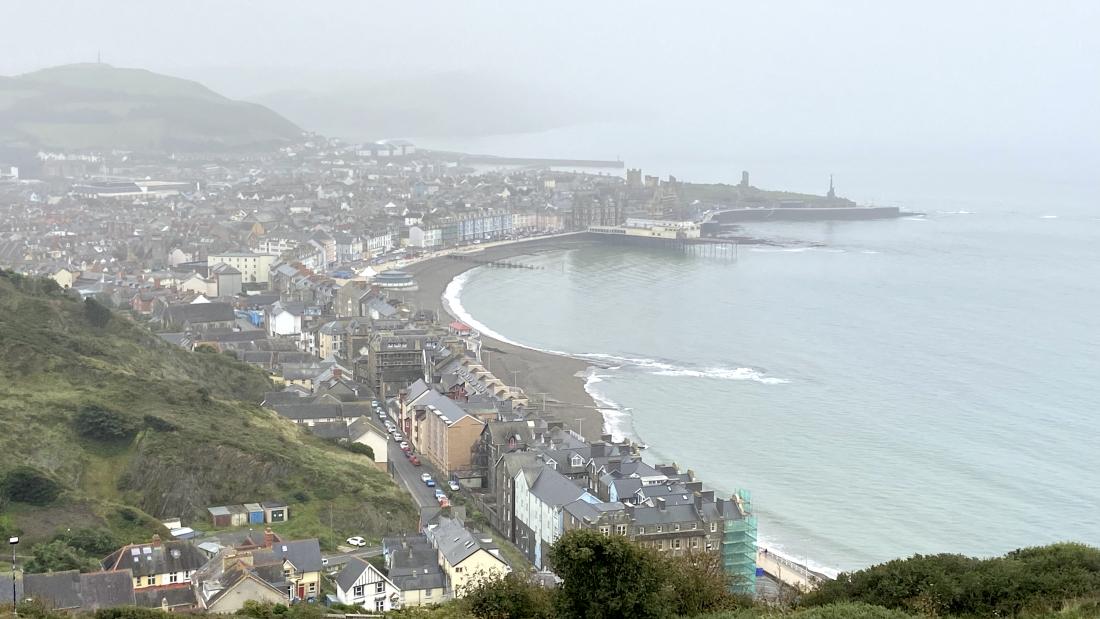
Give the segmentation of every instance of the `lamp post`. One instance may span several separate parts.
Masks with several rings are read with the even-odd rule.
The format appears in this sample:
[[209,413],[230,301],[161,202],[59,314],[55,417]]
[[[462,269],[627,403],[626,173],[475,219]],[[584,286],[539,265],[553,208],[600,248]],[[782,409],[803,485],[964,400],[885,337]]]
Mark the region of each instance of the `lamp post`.
[[16,570],[16,547],[19,542],[19,536],[12,536],[8,539],[12,550],[12,565],[11,569],[12,589],[13,616],[18,617],[17,606],[17,593]]

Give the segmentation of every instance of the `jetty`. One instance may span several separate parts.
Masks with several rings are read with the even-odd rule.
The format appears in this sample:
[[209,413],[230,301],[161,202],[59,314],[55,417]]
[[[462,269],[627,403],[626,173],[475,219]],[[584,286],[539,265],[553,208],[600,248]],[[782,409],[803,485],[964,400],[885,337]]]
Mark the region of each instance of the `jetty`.
[[757,549],[756,566],[766,574],[782,584],[803,592],[812,590],[821,583],[832,578],[824,574],[815,571],[793,560],[769,552],[765,549]]

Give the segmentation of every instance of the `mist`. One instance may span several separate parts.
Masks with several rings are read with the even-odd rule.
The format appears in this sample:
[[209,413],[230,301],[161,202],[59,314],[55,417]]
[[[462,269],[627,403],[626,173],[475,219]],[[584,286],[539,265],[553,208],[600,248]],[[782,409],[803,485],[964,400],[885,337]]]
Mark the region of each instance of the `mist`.
[[702,181],[735,181],[741,169],[751,169],[764,185],[821,191],[829,173],[836,173],[849,193],[863,200],[949,199],[973,192],[1010,199],[1062,189],[1084,204],[1095,194],[1100,128],[1100,46],[1093,34],[1100,21],[1100,7],[1086,1],[1042,7],[1026,3],[930,3],[901,7],[861,1],[832,7],[810,2],[767,4],[708,2],[675,7],[661,3],[418,3],[403,6],[330,1],[320,8],[292,2],[237,3],[189,2],[187,12],[139,2],[21,4],[7,10],[12,21],[29,27],[8,30],[0,74],[13,75],[56,64],[93,61],[143,68],[196,80],[227,96],[264,103],[307,129],[356,140],[411,136],[427,147],[492,150],[500,154],[620,158],[653,172]]

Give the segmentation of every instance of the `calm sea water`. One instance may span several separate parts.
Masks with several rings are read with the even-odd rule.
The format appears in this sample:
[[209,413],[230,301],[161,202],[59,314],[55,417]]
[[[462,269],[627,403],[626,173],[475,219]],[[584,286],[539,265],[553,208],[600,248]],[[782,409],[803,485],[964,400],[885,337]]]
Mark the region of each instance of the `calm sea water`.
[[610,408],[609,429],[650,444],[647,458],[693,468],[709,485],[729,493],[739,486],[751,489],[764,545],[827,567],[848,569],[918,552],[1000,553],[1021,546],[1071,539],[1100,545],[1100,220],[1086,210],[1046,213],[990,211],[875,222],[770,224],[748,228],[760,237],[824,243],[814,248],[741,247],[737,260],[690,257],[658,251],[598,247],[524,258],[545,270],[478,269],[463,275],[449,290],[476,324],[509,340],[537,348],[580,354],[599,362],[588,388]]

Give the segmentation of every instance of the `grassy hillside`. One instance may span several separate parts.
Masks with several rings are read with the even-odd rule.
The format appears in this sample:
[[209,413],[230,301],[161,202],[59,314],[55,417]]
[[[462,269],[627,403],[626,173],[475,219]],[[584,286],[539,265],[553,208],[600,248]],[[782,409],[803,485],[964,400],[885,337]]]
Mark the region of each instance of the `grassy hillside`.
[[117,68],[102,64],[75,64],[51,68],[19,76],[0,78],[0,144],[59,149],[219,150],[267,146],[293,140],[302,132],[294,124],[262,105],[230,100],[195,82],[157,74],[145,70]]
[[292,536],[318,535],[329,545],[351,534],[376,537],[416,525],[412,502],[364,457],[330,446],[254,404],[270,385],[263,373],[223,355],[191,353],[165,343],[136,324],[109,314],[68,297],[48,280],[31,280],[0,270],[0,454],[0,481],[20,467],[60,486],[60,493],[55,500],[1,499],[0,526],[40,541],[67,527],[108,527],[123,539],[150,535],[149,517],[177,516],[203,527],[206,506],[276,499],[291,503],[291,521],[279,526]]

